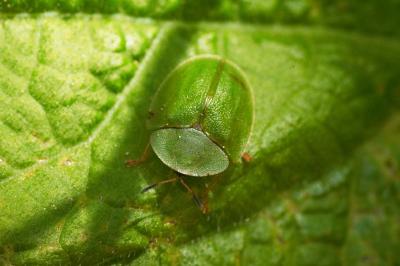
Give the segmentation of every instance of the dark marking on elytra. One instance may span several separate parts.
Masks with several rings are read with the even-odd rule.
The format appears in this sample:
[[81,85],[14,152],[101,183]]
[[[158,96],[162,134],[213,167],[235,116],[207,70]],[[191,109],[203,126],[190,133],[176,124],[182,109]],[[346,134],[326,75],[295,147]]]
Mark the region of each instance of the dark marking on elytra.
[[225,62],[224,60],[220,60],[217,67],[216,72],[215,72],[208,89],[206,97],[204,100],[203,106],[201,111],[199,115],[199,124],[201,124],[205,118],[206,117],[206,113],[209,106],[212,101],[217,89],[223,70],[224,70]]

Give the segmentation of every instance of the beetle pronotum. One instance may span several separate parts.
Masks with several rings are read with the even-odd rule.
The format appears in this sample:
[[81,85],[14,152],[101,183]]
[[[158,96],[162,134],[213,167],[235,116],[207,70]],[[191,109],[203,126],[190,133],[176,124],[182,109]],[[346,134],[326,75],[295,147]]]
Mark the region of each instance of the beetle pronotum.
[[[154,97],[150,106],[147,127],[151,132],[150,144],[154,152],[163,163],[178,173],[177,177],[162,181],[145,187],[144,192],[161,184],[178,181],[191,193],[196,204],[203,209],[200,201],[190,188],[185,183],[181,176],[212,176],[225,171],[231,163],[239,162],[243,153],[245,162],[249,161],[251,157],[244,152],[252,127],[254,112],[252,90],[242,72],[234,63],[218,56],[212,55],[203,55],[191,58],[178,65],[166,78],[160,86]],[[130,160],[128,164],[136,164],[146,160],[147,150],[139,160]]]

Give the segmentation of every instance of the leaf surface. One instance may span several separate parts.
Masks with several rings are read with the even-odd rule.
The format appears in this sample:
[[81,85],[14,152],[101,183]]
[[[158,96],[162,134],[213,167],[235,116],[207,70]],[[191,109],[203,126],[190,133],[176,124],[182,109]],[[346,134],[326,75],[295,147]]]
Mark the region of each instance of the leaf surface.
[[[398,263],[399,233],[399,139],[398,107],[400,102],[400,44],[392,27],[386,26],[379,30],[357,24],[369,11],[353,13],[352,32],[338,22],[328,22],[329,15],[310,20],[313,7],[306,7],[304,13],[292,18],[289,11],[301,10],[301,1],[287,9],[279,0],[270,13],[261,8],[260,18],[253,14],[265,2],[255,1],[252,9],[248,1],[239,2],[246,8],[240,10],[235,2],[222,1],[211,7],[174,1],[156,2],[140,10],[138,1],[114,1],[109,5],[90,5],[83,1],[38,1],[35,6],[23,1],[11,2],[3,1],[0,7],[4,14],[0,26],[0,261],[16,265],[93,264],[130,263],[134,264],[231,265],[241,263],[247,265],[345,265],[366,264],[377,265]],[[171,177],[174,173],[152,153],[146,162],[135,167],[127,167],[125,161],[141,157],[150,138],[145,124],[151,99],[163,79],[182,60],[198,54],[218,54],[239,64],[254,89],[255,103],[255,123],[247,150],[252,158],[251,162],[234,165],[226,173],[210,178],[187,178],[188,183],[208,205],[210,212],[204,216],[179,184],[167,185],[146,193],[139,193],[148,184]],[[117,10],[128,15],[97,15],[92,12],[113,13]],[[61,13],[15,14],[21,12],[43,12],[55,10]],[[251,19],[257,18],[260,24],[242,23]],[[272,17],[283,25],[268,24]],[[384,24],[390,25],[392,16],[388,15]],[[198,17],[190,16],[198,6]],[[197,21],[201,18],[220,22]],[[152,19],[133,18],[139,15]],[[365,5],[376,5],[373,0]]]

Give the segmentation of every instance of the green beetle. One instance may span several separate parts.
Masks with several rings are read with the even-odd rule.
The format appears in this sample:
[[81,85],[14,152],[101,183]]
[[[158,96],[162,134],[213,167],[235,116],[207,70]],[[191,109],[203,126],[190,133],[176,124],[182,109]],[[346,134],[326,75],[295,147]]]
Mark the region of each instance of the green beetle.
[[[157,91],[150,106],[147,127],[151,131],[150,144],[154,152],[163,163],[181,175],[194,176],[209,176],[218,174],[225,171],[231,163],[239,162],[246,146],[252,127],[254,112],[252,90],[242,72],[235,64],[221,57],[213,55],[202,55],[188,59],[175,68],[166,78]],[[145,191],[159,184],[177,180],[175,177],[150,186],[144,189]],[[179,179],[193,195],[192,191]]]

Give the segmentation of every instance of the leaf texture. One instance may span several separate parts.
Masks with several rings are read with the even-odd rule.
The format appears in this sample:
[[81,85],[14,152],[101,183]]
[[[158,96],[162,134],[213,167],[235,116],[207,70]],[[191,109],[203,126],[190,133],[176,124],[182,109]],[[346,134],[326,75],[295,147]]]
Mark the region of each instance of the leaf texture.
[[[322,11],[328,4],[313,5],[305,1],[222,1],[211,6],[177,1],[150,1],[148,5],[141,1],[111,1],[109,5],[94,5],[81,1],[39,1],[34,5],[25,1],[1,2],[2,17],[0,27],[0,264],[23,265],[131,264],[138,265],[394,265],[400,263],[396,252],[399,248],[399,154],[400,44],[397,39],[390,15],[384,21],[388,26],[375,31],[372,26],[359,24],[368,12],[367,8],[357,11],[347,26],[330,20],[328,15],[312,16],[318,6]],[[251,162],[234,165],[223,174],[207,178],[187,178],[188,183],[208,206],[210,213],[203,215],[180,184],[167,185],[146,193],[139,193],[146,185],[171,177],[174,173],[152,153],[147,161],[135,167],[127,167],[125,161],[141,157],[150,138],[145,124],[151,99],[161,82],[175,66],[185,59],[198,54],[218,54],[240,65],[255,91],[255,123],[247,149],[252,158]],[[16,14],[20,12],[43,12],[55,10],[61,13]],[[269,25],[270,20],[299,25]],[[297,10],[297,17],[290,16],[290,10]],[[197,8],[198,17],[189,15]],[[242,23],[254,20],[261,24]],[[201,18],[218,22],[197,21]],[[375,0],[364,5],[377,5]],[[94,12],[127,14],[98,14]]]

